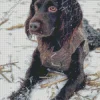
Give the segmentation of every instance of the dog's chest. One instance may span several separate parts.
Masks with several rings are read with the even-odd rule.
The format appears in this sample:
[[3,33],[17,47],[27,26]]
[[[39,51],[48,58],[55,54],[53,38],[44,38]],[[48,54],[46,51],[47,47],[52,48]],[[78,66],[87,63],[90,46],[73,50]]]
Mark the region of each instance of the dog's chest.
[[65,48],[60,48],[62,49],[56,52],[52,52],[54,51],[52,49],[48,50],[47,47],[48,46],[42,46],[40,49],[40,56],[42,64],[46,67],[51,68],[58,70],[62,70],[60,69],[65,70],[66,68],[65,69],[67,59],[69,59],[70,57],[67,58],[67,54],[68,55],[64,49]]
[[84,41],[84,37],[82,33],[81,35],[80,32],[76,32],[75,35],[74,33],[70,41],[66,41],[62,47],[59,51],[53,52],[53,48],[52,47],[49,51],[48,48],[48,44],[42,44],[41,40],[40,43],[37,44],[39,44],[38,47],[40,54],[40,56],[42,64],[43,65],[46,67],[62,71],[64,71],[68,69],[70,65],[71,61],[71,57],[72,55],[78,47],[79,47],[80,43]]
[[40,52],[40,56],[42,64],[46,67],[58,70],[66,70],[68,67],[70,63],[71,59],[71,53],[68,52],[62,47],[59,51],[53,52],[53,48],[49,50],[48,50],[46,45],[39,47]]

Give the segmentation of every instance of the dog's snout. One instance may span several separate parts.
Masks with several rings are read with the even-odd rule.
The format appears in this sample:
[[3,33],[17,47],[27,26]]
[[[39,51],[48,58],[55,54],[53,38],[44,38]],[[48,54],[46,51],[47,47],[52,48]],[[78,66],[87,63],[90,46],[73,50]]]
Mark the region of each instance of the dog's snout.
[[40,22],[34,22],[30,23],[30,28],[32,31],[36,31],[39,30],[40,26]]

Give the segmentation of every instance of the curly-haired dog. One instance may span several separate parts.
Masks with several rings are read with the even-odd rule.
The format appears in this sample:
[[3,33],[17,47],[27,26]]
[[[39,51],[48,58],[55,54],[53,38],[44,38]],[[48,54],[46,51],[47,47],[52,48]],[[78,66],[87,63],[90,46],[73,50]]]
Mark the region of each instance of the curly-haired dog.
[[[28,100],[24,93],[28,90],[27,89],[31,90],[31,87],[35,85],[39,80],[42,80],[38,77],[41,76],[45,75],[48,73],[47,68],[53,69],[53,70],[65,72],[63,73],[66,74],[68,78],[68,80],[65,85],[61,90],[59,93],[53,100],[68,100],[74,93],[76,91],[84,87],[85,85],[85,77],[83,69],[83,63],[85,58],[89,51],[87,41],[85,37],[85,34],[82,27],[82,21],[83,17],[81,9],[79,3],[75,0],[32,0],[32,2],[30,6],[30,13],[28,18],[26,21],[26,27],[25,25],[27,35],[31,40],[32,35],[36,35],[37,37],[38,42],[38,46],[34,52],[32,61],[31,65],[26,74],[25,80],[22,85],[20,89],[15,93],[14,93],[10,96],[10,100]],[[94,44],[93,49],[95,46]],[[100,45],[96,45],[99,46],[100,46]],[[31,82],[30,80],[31,77]]]

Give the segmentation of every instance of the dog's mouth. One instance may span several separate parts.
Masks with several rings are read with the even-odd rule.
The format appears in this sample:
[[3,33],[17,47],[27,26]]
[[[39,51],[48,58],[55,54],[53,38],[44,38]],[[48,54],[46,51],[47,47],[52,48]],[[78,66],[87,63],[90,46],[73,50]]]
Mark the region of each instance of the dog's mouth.
[[42,35],[43,33],[43,31],[42,30],[34,31],[30,29],[30,31],[29,29],[30,34],[38,35]]
[[31,39],[31,41],[34,40],[35,37],[45,37],[45,36],[42,31],[39,31],[35,32],[31,30],[29,30],[30,35],[29,33],[28,37],[30,41]]
[[44,31],[40,30],[35,31],[31,30],[29,30],[29,32],[32,38],[35,34],[35,36],[40,37],[47,37],[47,36]]
[[36,37],[47,37],[51,35],[52,35],[52,34],[54,30],[55,29],[51,29],[49,32],[46,28],[44,29],[45,31],[41,30],[43,29],[36,30],[38,31],[34,31],[30,29],[29,30],[30,35],[29,33],[30,36],[29,36],[31,40],[32,36],[33,38],[35,34]]

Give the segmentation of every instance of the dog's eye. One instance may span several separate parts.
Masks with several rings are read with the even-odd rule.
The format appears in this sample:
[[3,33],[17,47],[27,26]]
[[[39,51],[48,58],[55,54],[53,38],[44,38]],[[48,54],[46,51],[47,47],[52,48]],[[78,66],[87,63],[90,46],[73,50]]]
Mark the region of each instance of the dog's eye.
[[52,12],[53,13],[57,12],[57,8],[55,6],[52,6],[48,7],[48,12]]

